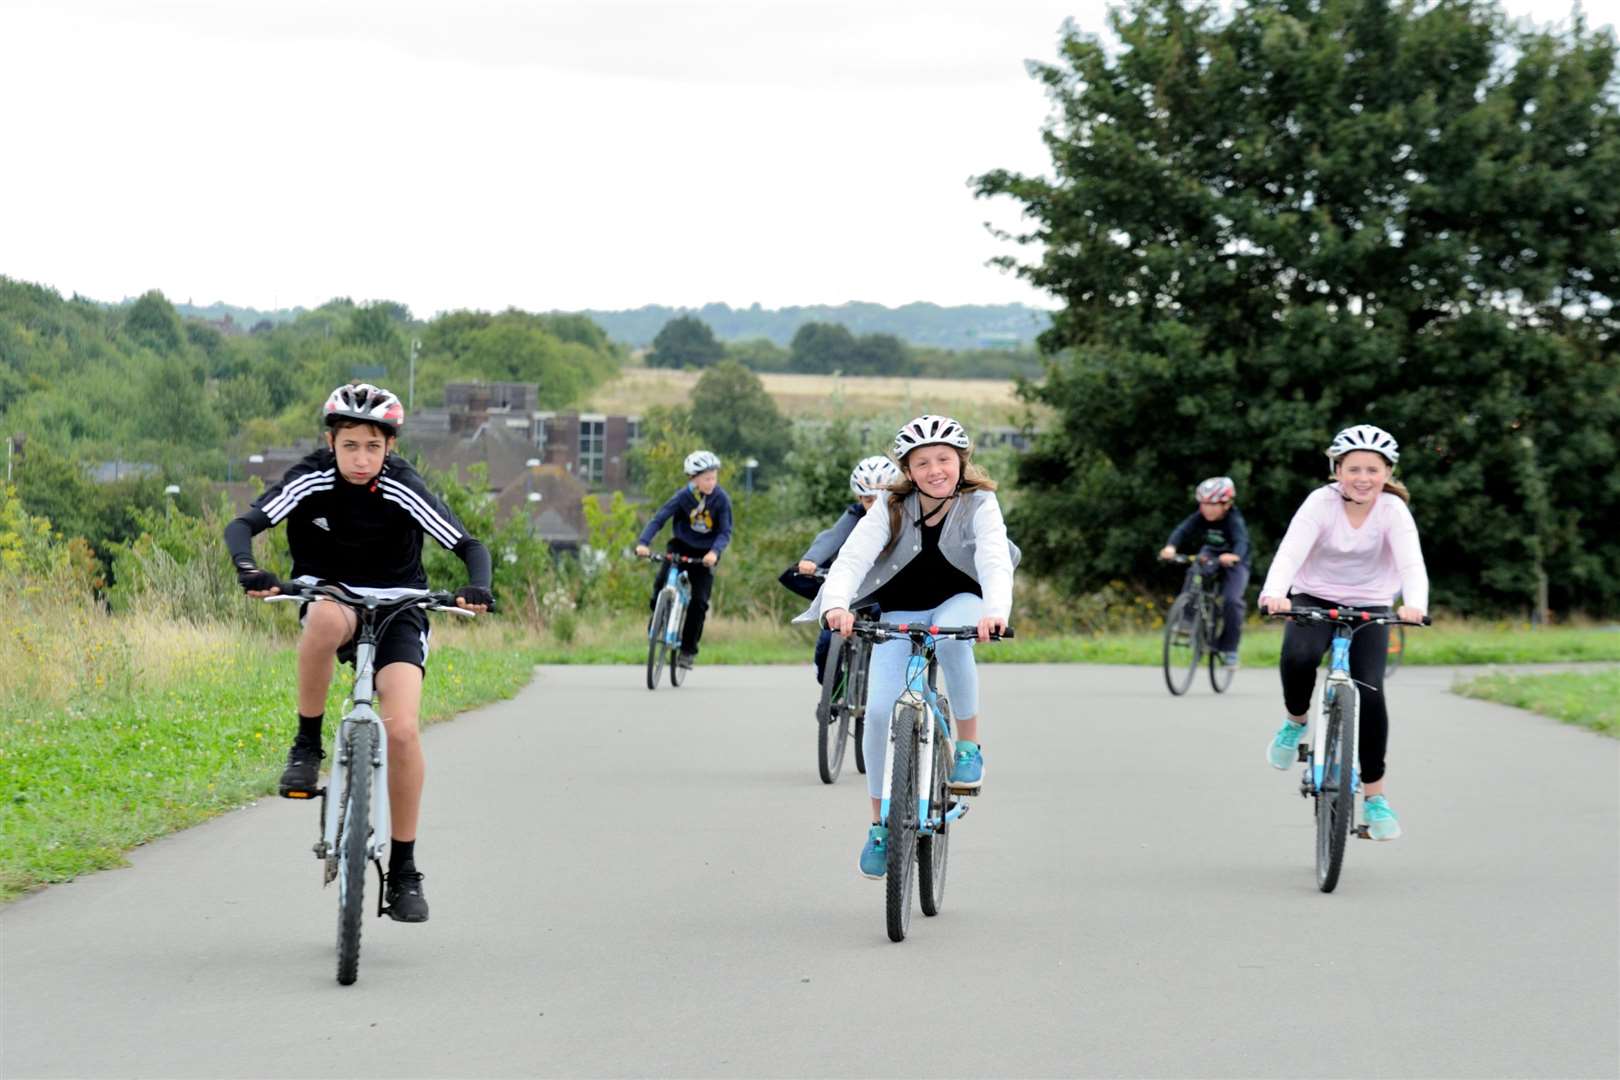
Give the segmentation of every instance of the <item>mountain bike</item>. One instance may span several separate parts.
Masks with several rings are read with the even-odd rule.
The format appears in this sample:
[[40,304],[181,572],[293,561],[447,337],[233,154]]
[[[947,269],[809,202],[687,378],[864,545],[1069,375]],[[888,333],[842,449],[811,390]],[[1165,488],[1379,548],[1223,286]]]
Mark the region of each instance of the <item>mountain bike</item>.
[[1166,617],[1163,646],[1163,668],[1166,684],[1172,695],[1180,696],[1190,688],[1200,663],[1207,654],[1211,687],[1218,693],[1224,692],[1231,684],[1236,667],[1225,664],[1213,644],[1219,640],[1223,627],[1223,600],[1220,587],[1221,577],[1218,560],[1210,556],[1178,554],[1165,561],[1183,565],[1198,564],[1173,603]]
[[[679,662],[685,620],[690,603],[691,589],[689,576],[683,568],[676,573],[663,573],[663,581],[648,628],[648,656],[646,668],[646,686],[655,691],[667,662],[671,687],[679,688],[682,684],[686,671]],[[667,563],[676,567],[702,564],[702,559],[666,552],[641,556],[653,562]]]
[[[888,829],[885,905],[887,931],[891,941],[903,941],[910,926],[912,881],[917,883],[919,904],[926,916],[937,916],[943,904],[950,828],[970,808],[963,798],[978,794],[978,789],[952,789],[948,782],[954,756],[954,721],[947,698],[937,691],[936,643],[941,640],[977,640],[977,626],[950,627],[922,626],[856,619],[851,633],[872,645],[901,638],[911,642],[905,689],[892,707],[887,758],[881,792],[880,817]],[[1010,627],[990,640],[1014,637]]]
[[291,797],[319,796],[321,803],[321,834],[312,851],[324,863],[324,885],[338,882],[337,981],[345,986],[355,982],[358,972],[367,860],[375,864],[379,882],[377,916],[383,916],[386,885],[383,858],[391,831],[387,778],[387,739],[383,721],[376,709],[374,660],[377,641],[395,616],[411,607],[471,617],[476,613],[456,606],[453,593],[410,589],[390,589],[388,598],[356,594],[340,586],[282,582],[280,594],[264,597],[268,602],[331,600],[348,606],[358,615],[354,659],[355,681],[348,696],[349,706],[337,730],[334,761],[326,786],[313,793],[294,793]]
[[1421,623],[1405,622],[1393,614],[1346,607],[1326,608],[1294,608],[1271,616],[1306,623],[1330,622],[1336,625],[1330,649],[1330,663],[1321,698],[1321,717],[1308,743],[1302,740],[1298,749],[1298,759],[1304,766],[1300,787],[1301,797],[1314,798],[1316,878],[1319,890],[1332,893],[1340,877],[1346,841],[1351,832],[1367,839],[1367,826],[1354,826],[1354,794],[1360,783],[1355,758],[1360,696],[1357,682],[1350,675],[1349,651],[1353,634],[1371,626],[1429,626],[1431,621],[1426,615]]
[[832,642],[823,666],[821,694],[816,713],[818,722],[817,755],[818,771],[823,782],[829,784],[837,781],[851,734],[854,742],[857,772],[866,773],[863,743],[866,707],[866,693],[871,657],[871,642],[854,634],[849,638],[837,638]]

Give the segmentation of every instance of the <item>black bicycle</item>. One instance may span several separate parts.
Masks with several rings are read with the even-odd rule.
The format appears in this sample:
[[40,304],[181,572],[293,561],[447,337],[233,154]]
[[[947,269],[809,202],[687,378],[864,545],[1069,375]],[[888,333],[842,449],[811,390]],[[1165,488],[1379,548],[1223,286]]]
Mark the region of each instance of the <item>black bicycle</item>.
[[386,914],[383,897],[387,883],[382,861],[391,832],[387,777],[387,741],[383,721],[375,706],[374,667],[376,644],[391,621],[406,609],[417,608],[473,617],[476,613],[456,605],[454,593],[399,588],[388,598],[353,593],[337,585],[310,585],[294,581],[277,584],[281,591],[265,600],[305,602],[323,599],[338,602],[354,610],[358,618],[354,658],[355,682],[349,696],[351,706],[339,724],[333,768],[326,786],[314,792],[296,792],[290,797],[320,796],[322,832],[312,851],[324,864],[324,884],[338,883],[337,981],[347,986],[357,980],[367,860],[375,865],[379,881],[377,916]]
[[1213,644],[1219,640],[1224,624],[1220,567],[1217,559],[1204,555],[1193,556],[1178,554],[1164,561],[1182,565],[1196,565],[1196,569],[1174,601],[1166,617],[1163,645],[1163,667],[1166,684],[1173,696],[1183,695],[1191,686],[1200,663],[1207,655],[1211,687],[1218,693],[1224,692],[1231,683],[1236,668],[1225,663]]
[[1356,726],[1359,715],[1359,689],[1350,673],[1349,654],[1352,635],[1370,626],[1428,626],[1432,622],[1426,615],[1421,622],[1407,622],[1388,612],[1374,612],[1348,607],[1326,608],[1295,607],[1272,616],[1307,623],[1333,623],[1335,628],[1330,650],[1329,672],[1323,686],[1320,719],[1309,742],[1300,741],[1297,759],[1305,765],[1299,793],[1315,800],[1315,848],[1317,885],[1322,892],[1333,892],[1340,877],[1346,840],[1352,831],[1367,839],[1367,826],[1354,827],[1354,795],[1360,781],[1356,769]]
[[866,707],[866,694],[871,656],[871,643],[864,638],[853,636],[834,640],[829,648],[823,667],[820,699],[816,712],[818,724],[817,755],[818,771],[823,782],[829,784],[837,781],[851,736],[854,742],[857,772],[864,774],[866,770],[863,745]]

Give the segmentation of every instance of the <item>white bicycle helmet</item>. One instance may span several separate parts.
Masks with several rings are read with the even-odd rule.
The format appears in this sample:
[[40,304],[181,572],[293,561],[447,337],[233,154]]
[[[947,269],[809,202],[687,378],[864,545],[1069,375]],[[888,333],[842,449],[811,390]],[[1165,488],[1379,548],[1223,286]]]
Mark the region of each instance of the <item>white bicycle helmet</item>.
[[888,457],[875,455],[863,459],[855,466],[850,476],[850,486],[852,493],[858,496],[876,496],[880,490],[901,479],[901,472]]
[[1195,498],[1199,501],[1224,502],[1234,499],[1236,493],[1235,484],[1231,478],[1226,476],[1219,476],[1206,479],[1197,486]]
[[1341,430],[1333,439],[1326,451],[1330,464],[1330,473],[1344,455],[1357,450],[1373,451],[1381,455],[1393,466],[1399,461],[1398,443],[1391,434],[1371,424],[1361,424]]
[[331,392],[323,408],[323,418],[326,426],[332,426],[344,418],[375,424],[395,435],[404,421],[404,408],[397,396],[386,390],[367,383],[340,386]]
[[703,472],[721,467],[721,461],[719,457],[707,450],[697,450],[688,455],[684,460],[683,466],[686,476],[695,476]]
[[964,451],[971,449],[971,441],[965,429],[955,420],[949,417],[927,414],[912,420],[902,426],[895,438],[892,449],[892,456],[899,461],[904,461],[907,454],[920,447],[939,444],[948,445]]

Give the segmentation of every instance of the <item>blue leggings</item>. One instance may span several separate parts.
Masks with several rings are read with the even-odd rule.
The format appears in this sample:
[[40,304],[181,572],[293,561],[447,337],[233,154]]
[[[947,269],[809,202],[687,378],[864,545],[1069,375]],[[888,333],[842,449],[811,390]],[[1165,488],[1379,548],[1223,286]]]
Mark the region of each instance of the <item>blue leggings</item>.
[[[881,796],[891,715],[895,703],[905,689],[905,675],[911,648],[909,640],[888,641],[874,647],[869,672],[863,749],[867,767],[868,792],[873,799]],[[937,643],[936,654],[953,717],[973,717],[978,715],[978,682],[971,641],[942,640]],[[954,596],[932,611],[884,611],[885,622],[948,626],[975,625],[983,615],[983,600],[969,592]]]

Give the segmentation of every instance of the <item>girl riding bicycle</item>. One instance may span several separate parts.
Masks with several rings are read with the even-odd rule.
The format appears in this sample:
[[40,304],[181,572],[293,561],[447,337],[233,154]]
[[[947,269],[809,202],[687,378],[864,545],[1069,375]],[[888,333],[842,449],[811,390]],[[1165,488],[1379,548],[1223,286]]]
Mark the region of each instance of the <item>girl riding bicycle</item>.
[[[904,476],[878,495],[878,509],[859,520],[838,556],[816,601],[797,621],[820,618],[831,630],[848,637],[856,619],[851,609],[875,603],[889,622],[929,625],[977,624],[980,641],[1007,628],[1018,549],[1008,540],[993,481],[971,461],[972,443],[962,425],[947,417],[924,414],[899,430],[891,450]],[[871,879],[884,877],[887,831],[880,821],[882,784],[891,708],[904,689],[910,643],[897,640],[875,645],[870,664],[864,749],[873,820],[859,860],[860,872]],[[956,756],[949,781],[954,788],[979,789],[985,768],[980,742],[977,676],[970,642],[939,641],[936,654],[957,719]]]
[[[831,565],[859,522],[874,505],[880,492],[901,479],[901,472],[888,457],[876,455],[862,459],[852,470],[849,481],[850,489],[856,498],[833,525],[816,536],[795,568],[785,572],[780,579],[784,586],[812,600],[820,587],[813,574]],[[814,655],[815,676],[819,684],[822,680],[826,658],[830,650],[831,630],[823,627],[819,633]]]
[[[1429,585],[1415,522],[1408,508],[1409,492],[1391,476],[1400,454],[1393,436],[1374,425],[1360,425],[1338,432],[1327,450],[1334,482],[1315,490],[1295,513],[1262,588],[1258,604],[1265,613],[1290,611],[1294,600],[1310,608],[1344,606],[1389,611],[1397,592],[1406,600],[1396,613],[1404,621],[1421,621],[1427,609]],[[1369,691],[1361,696],[1359,755],[1369,837],[1392,841],[1401,835],[1400,824],[1384,793],[1385,753],[1389,728],[1383,681],[1389,634],[1387,626],[1373,626],[1355,634],[1350,649],[1351,676]],[[1320,663],[1331,642],[1333,626],[1290,623],[1285,627],[1280,664],[1287,718],[1268,747],[1268,762],[1276,769],[1286,769],[1295,761]]]

